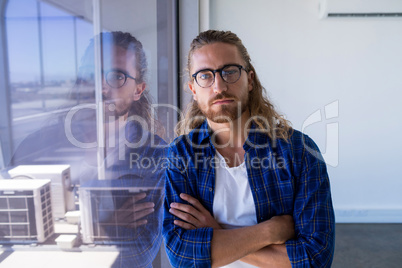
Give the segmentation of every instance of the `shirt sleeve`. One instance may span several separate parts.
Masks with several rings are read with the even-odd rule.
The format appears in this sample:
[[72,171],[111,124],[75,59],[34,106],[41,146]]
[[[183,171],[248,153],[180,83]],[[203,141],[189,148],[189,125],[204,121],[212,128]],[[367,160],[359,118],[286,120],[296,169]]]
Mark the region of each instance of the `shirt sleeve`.
[[333,259],[335,236],[335,220],[331,197],[329,180],[325,163],[317,146],[309,137],[304,135],[302,137],[303,149],[298,151],[302,153],[298,165],[299,175],[295,179],[295,199],[293,216],[295,224],[295,228],[296,238],[286,242],[287,251],[292,267],[330,267]]
[[[154,213],[147,216],[147,224],[136,228],[135,229],[122,227],[118,227],[121,235],[127,238],[127,240],[122,240],[119,246],[119,254],[114,263],[113,262],[113,267],[138,267],[145,268],[152,267],[152,263],[159,251],[162,240],[161,231],[162,209],[162,202],[157,202],[156,204]],[[154,193],[157,194],[160,198],[160,194]],[[155,203],[155,198],[152,199]],[[151,196],[155,194],[150,193]]]
[[[124,238],[117,242],[119,253],[112,267],[132,267],[145,268],[152,267],[152,264],[160,249],[162,238],[161,232],[163,216],[164,188],[165,174],[162,169],[163,162],[165,158],[165,149],[155,149],[148,146],[137,148],[139,150],[128,150],[124,161],[112,166],[110,174],[110,178],[121,178],[117,181],[129,180],[133,181],[139,186],[152,186],[153,190],[147,190],[147,196],[138,203],[151,202],[155,203],[154,212],[142,218],[148,221],[146,224],[134,228],[122,226],[111,226],[107,231],[112,237],[117,233]],[[129,153],[134,153],[139,155],[145,160],[141,163],[137,158],[131,158]],[[125,200],[121,200],[118,204],[112,204],[112,208],[116,209],[122,206]],[[129,164],[129,160],[136,160]]]
[[[170,149],[168,153],[168,162],[166,172],[164,212],[164,218],[162,232],[165,242],[166,252],[172,267],[211,267],[211,256],[210,252],[213,228],[201,228],[193,230],[186,230],[173,224],[173,221],[179,219],[168,212],[172,202],[185,202],[178,196],[182,193],[186,193],[192,196],[197,196],[195,189],[189,182],[188,178],[189,174],[188,172],[189,168],[183,162],[184,158],[178,158],[175,149]],[[185,159],[191,158],[186,155]]]

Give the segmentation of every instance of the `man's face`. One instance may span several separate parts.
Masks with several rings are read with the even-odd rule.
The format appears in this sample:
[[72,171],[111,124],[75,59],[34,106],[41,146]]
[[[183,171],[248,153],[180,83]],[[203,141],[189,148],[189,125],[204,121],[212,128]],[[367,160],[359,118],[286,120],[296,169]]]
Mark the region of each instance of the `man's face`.
[[139,73],[136,68],[136,58],[134,53],[118,46],[111,46],[103,50],[102,64],[103,74],[104,72],[102,83],[102,94],[103,98],[105,115],[106,115],[105,119],[108,121],[111,115],[113,120],[118,119],[118,117],[122,116],[126,117],[132,102],[140,99],[142,93],[145,88],[145,83],[137,83],[134,79],[127,77],[126,81],[123,86],[117,88],[109,85],[105,78],[105,74],[112,70],[119,71],[129,75],[135,78],[139,78],[138,75]]
[[[189,83],[189,87],[193,93],[194,100],[196,100],[200,109],[205,116],[210,120],[217,123],[224,123],[238,118],[248,109],[248,97],[249,93],[252,89],[252,83],[253,75],[252,70],[248,73],[241,69],[241,76],[237,82],[230,84],[224,81],[217,71],[215,75],[215,82],[209,87],[204,88],[199,86],[195,80]],[[236,46],[224,43],[214,43],[205,45],[193,53],[191,60],[192,64],[190,73],[193,74],[200,70],[205,69],[215,70],[229,64],[237,64],[245,67],[245,63],[242,58]]]

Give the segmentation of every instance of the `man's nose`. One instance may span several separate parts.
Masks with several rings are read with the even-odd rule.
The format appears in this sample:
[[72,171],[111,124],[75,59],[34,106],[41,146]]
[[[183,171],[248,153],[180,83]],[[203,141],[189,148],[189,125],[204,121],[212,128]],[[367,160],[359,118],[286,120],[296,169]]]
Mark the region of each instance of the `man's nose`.
[[214,85],[213,83],[214,92],[217,93],[222,92],[227,90],[227,83],[224,81],[219,73],[216,73],[215,78]]

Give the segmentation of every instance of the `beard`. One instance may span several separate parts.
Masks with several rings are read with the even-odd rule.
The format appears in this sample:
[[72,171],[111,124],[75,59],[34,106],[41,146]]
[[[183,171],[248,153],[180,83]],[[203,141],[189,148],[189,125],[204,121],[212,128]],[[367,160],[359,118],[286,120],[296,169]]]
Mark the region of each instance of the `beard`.
[[[240,99],[235,96],[229,94],[224,91],[224,92],[218,94],[212,98],[208,101],[208,105],[203,106],[197,102],[198,107],[202,113],[205,117],[213,122],[218,123],[229,123],[241,117],[242,114],[247,110],[249,103],[249,99],[248,92],[240,97]],[[219,105],[219,110],[212,110],[213,102],[223,99],[227,99],[228,98],[235,100],[228,104]]]
[[111,100],[104,100],[103,105],[104,103],[104,108],[105,120],[108,121],[115,121],[119,119],[120,117],[124,117],[128,112],[130,107],[129,106],[125,107],[125,105],[120,105],[117,103]]

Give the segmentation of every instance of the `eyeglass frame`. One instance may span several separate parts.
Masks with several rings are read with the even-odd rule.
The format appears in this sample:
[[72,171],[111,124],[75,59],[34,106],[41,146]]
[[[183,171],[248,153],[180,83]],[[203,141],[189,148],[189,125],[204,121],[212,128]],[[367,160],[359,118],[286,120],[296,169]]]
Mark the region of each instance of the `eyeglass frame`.
[[[239,64],[227,64],[222,67],[218,69],[213,70],[208,68],[200,70],[191,75],[199,86],[203,88],[207,88],[212,86],[215,82],[216,76],[217,71],[219,73],[223,81],[229,84],[231,84],[235,83],[240,79],[241,75],[241,70],[243,69],[247,74],[247,72],[246,68]],[[228,82],[223,78],[222,71],[225,68],[230,66],[234,66],[239,68],[240,74],[237,80],[233,82]],[[198,73],[202,72],[203,71],[209,71],[213,73],[214,78],[212,83],[208,86],[203,87],[198,83],[197,78]]]
[[[132,79],[138,83],[138,78],[136,78],[130,75],[124,71],[120,69],[113,68],[106,71],[105,72],[102,68],[101,73],[103,78],[101,79],[105,79],[106,83],[113,88],[120,88],[124,86],[126,84],[127,78],[131,78]],[[94,67],[92,66],[81,66],[79,72],[77,79],[77,84],[84,83],[85,83],[89,81],[94,81]],[[109,84],[106,78],[108,74],[112,71],[122,73],[125,77],[124,81],[122,85],[118,87],[115,87]],[[90,78],[88,79],[83,77],[86,75]],[[90,70],[89,72],[85,70]]]
[[[102,73],[105,80],[108,85],[113,88],[119,88],[123,87],[126,83],[127,82],[127,78],[130,78],[137,82],[137,78],[134,77],[121,70],[117,69],[112,69],[105,72],[102,69]],[[107,77],[110,72],[117,72],[123,74],[125,79],[122,85],[118,87],[115,87],[109,84]]]

